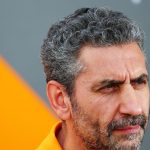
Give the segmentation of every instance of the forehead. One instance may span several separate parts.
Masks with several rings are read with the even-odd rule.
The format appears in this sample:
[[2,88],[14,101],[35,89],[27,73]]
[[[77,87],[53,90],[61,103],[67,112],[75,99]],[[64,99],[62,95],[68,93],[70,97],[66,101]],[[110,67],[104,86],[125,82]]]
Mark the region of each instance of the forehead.
[[83,74],[95,75],[96,77],[98,73],[102,77],[106,77],[108,76],[110,78],[125,78],[128,74],[128,76],[135,77],[141,74],[142,73],[147,73],[146,67],[145,64],[145,60],[144,56],[139,47],[136,43],[131,43],[129,44],[122,45],[116,46],[102,47],[98,47],[86,46],[81,49],[80,57],[79,58],[80,62],[84,65],[84,69]]

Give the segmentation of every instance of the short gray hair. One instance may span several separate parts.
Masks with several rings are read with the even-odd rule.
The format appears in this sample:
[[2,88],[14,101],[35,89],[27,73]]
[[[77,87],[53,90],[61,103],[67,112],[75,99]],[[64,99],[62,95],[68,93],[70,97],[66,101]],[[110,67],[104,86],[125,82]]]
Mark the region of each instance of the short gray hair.
[[52,25],[42,46],[41,53],[42,62],[44,66],[44,69],[46,77],[46,81],[55,80],[63,85],[66,89],[69,95],[71,95],[73,90],[74,85],[74,81],[80,71],[82,67],[78,64],[78,59],[80,52],[81,47],[88,45],[104,47],[108,46],[124,44],[135,42],[138,44],[141,49],[143,49],[144,41],[144,34],[140,27],[131,19],[130,19],[120,12],[104,8],[82,8],[77,10],[72,14],[68,16],[62,20]]

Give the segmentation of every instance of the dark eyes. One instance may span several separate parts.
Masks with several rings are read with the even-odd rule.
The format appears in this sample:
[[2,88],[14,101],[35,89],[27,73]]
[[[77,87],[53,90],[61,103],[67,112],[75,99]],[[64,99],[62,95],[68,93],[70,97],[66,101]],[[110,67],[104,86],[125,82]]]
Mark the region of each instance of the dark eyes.
[[[107,94],[117,92],[122,88],[120,87],[124,85],[122,84],[116,83],[112,83],[107,85],[106,85],[102,87],[98,90],[96,91],[100,91],[100,92],[105,94],[106,92],[106,94],[109,93]],[[131,81],[131,83],[132,87],[136,90],[140,90],[141,89],[147,84],[147,80],[145,79],[136,79],[138,80]]]
[[118,91],[120,86],[117,84],[109,84],[105,86],[100,89],[100,92],[105,93],[111,93],[117,91]]
[[139,79],[138,79],[134,81],[131,82],[131,85],[136,89],[142,88],[146,83],[147,85],[147,80],[142,78],[141,78]]

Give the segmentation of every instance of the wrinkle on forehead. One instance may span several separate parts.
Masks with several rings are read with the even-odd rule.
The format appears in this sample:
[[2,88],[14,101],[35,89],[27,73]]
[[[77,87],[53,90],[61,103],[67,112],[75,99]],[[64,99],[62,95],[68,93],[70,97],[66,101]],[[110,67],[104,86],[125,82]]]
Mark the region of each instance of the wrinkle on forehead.
[[84,69],[83,73],[94,75],[94,73],[96,77],[96,74],[100,74],[101,78],[106,78],[113,79],[118,78],[116,79],[124,80],[127,78],[135,78],[141,74],[143,73],[147,74],[147,72],[144,55],[143,54],[139,47],[136,43],[131,43],[126,45],[107,47],[89,47],[91,46],[83,47],[81,50],[81,54],[79,59],[84,65]]

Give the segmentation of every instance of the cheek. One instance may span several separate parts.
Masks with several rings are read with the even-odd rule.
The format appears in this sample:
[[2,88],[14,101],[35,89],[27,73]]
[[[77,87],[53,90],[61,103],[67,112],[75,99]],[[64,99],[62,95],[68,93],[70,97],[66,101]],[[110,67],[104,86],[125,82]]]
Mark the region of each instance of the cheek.
[[149,92],[149,88],[147,89],[142,91],[138,91],[137,90],[136,95],[138,102],[141,106],[144,114],[148,115],[149,113],[150,103],[150,99],[149,95],[150,97]]
[[111,122],[111,121],[115,119],[115,115],[116,116],[118,112],[117,113],[119,104],[118,97],[115,95],[112,95],[105,97],[105,100],[101,102],[103,103],[99,104],[102,106],[100,110],[100,119],[102,123],[107,124]]
[[117,112],[118,103],[117,99],[118,99],[116,95],[103,95],[99,93],[95,93],[90,91],[89,90],[85,85],[87,84],[77,84],[81,86],[76,87],[75,94],[75,98],[77,101],[78,105],[82,108],[84,112],[90,116],[94,122],[97,121],[101,122],[102,123],[108,123],[112,121]]
[[104,95],[106,96],[94,96],[93,99],[89,100],[90,104],[89,102],[90,107],[90,111],[93,119],[97,120],[101,123],[100,124],[105,126],[106,125],[112,121],[117,113],[118,103],[117,105],[116,97],[112,96]]

